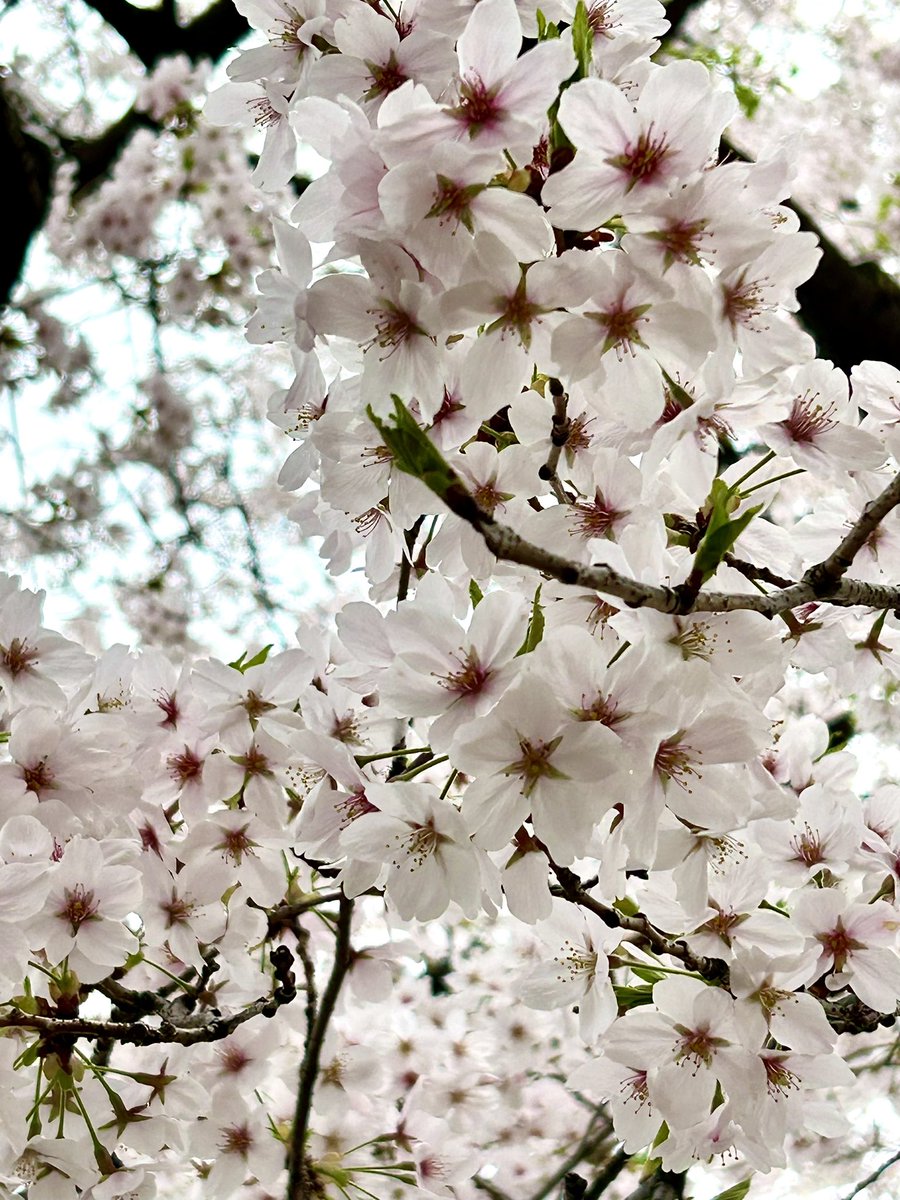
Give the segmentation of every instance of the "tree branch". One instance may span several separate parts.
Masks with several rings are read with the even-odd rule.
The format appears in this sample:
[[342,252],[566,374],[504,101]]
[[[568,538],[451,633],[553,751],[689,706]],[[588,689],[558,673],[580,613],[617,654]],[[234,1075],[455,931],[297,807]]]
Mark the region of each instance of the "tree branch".
[[645,1180],[628,1196],[626,1200],[679,1200],[683,1197],[686,1178],[686,1173],[682,1172],[678,1173],[669,1172],[660,1168]]
[[571,1172],[591,1154],[600,1148],[613,1132],[612,1125],[608,1118],[604,1119],[599,1129],[594,1128],[595,1117],[581,1139],[574,1152],[568,1156],[557,1170],[527,1200],[545,1200],[564,1179]]
[[[797,317],[816,342],[818,354],[849,373],[855,365],[867,360],[884,361],[900,369],[900,284],[873,261],[853,264],[825,234],[805,209],[793,200],[784,203],[797,214],[802,231],[813,233],[818,239],[822,256],[812,277],[797,288],[796,296],[800,306]],[[720,145],[720,160],[736,159],[751,163],[753,158],[723,136]]]
[[667,613],[755,611],[769,618],[806,604],[824,600],[838,607],[868,607],[882,609],[900,609],[900,585],[882,585],[841,578],[843,560],[853,556],[900,499],[900,477],[896,477],[875,500],[868,505],[831,557],[809,568],[801,581],[765,594],[694,592],[679,584],[674,587],[644,584],[605,565],[583,566],[526,541],[479,506],[458,476],[445,465],[438,494],[453,512],[472,526],[497,558],[530,567],[565,584],[582,587],[617,597],[633,608],[644,607]]
[[670,939],[655,928],[644,915],[628,916],[599,901],[585,890],[578,876],[569,869],[560,867],[551,861],[550,865],[560,884],[560,893],[563,898],[594,913],[606,926],[636,933],[656,954],[664,954],[678,959],[689,969],[704,978],[728,985],[728,972],[725,963],[720,960],[695,956],[685,942]]
[[215,61],[251,28],[230,0],[217,0],[200,16],[186,26],[180,25],[175,18],[172,5],[165,4],[156,8],[138,8],[124,0],[87,0],[88,4],[127,42],[131,51],[147,68],[153,68],[161,58],[183,52],[194,62],[207,58]]
[[582,1200],[597,1200],[616,1179],[628,1163],[632,1157],[624,1151],[624,1147],[620,1147],[613,1156],[605,1167],[596,1177],[584,1193]]
[[286,1200],[312,1200],[318,1194],[306,1155],[306,1140],[314,1090],[319,1068],[320,1057],[328,1027],[343,981],[352,959],[350,937],[354,902],[341,895],[332,969],[318,1009],[312,1030],[307,1040],[299,1075],[298,1093],[289,1151],[289,1174]]
[[900,1149],[897,1152],[884,1162],[868,1176],[857,1184],[847,1196],[844,1200],[852,1200],[871,1184],[875,1182],[893,1165],[900,1161]]
[[804,576],[804,581],[809,582],[818,593],[826,596],[843,577],[849,569],[855,557],[875,531],[881,522],[900,502],[900,473],[865,509],[844,539],[826,559],[810,568]]
[[288,1000],[275,995],[262,997],[227,1018],[219,1017],[204,1023],[178,1026],[164,1019],[158,1026],[149,1026],[140,1021],[126,1022],[107,1021],[82,1018],[58,1018],[27,1013],[13,1007],[12,1011],[0,1017],[0,1029],[13,1028],[32,1030],[52,1039],[100,1038],[133,1045],[175,1044],[190,1045],[223,1039],[248,1020],[260,1015],[271,1017]]

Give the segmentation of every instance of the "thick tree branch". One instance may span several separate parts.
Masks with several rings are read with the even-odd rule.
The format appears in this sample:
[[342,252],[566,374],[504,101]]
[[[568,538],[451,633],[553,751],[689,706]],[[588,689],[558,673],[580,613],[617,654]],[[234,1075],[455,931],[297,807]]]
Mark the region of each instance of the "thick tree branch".
[[11,1011],[0,1016],[0,1029],[15,1028],[34,1031],[55,1041],[62,1039],[97,1038],[141,1046],[160,1044],[190,1045],[223,1039],[244,1023],[260,1015],[272,1016],[287,999],[281,999],[277,992],[272,996],[262,997],[228,1017],[217,1017],[202,1023],[178,1026],[164,1019],[158,1026],[151,1026],[140,1021],[124,1022],[95,1020],[84,1018],[58,1018],[27,1013],[13,1007]]
[[[14,91],[0,81],[0,151],[7,166],[7,206],[17,219],[8,225],[0,250],[0,305],[6,301],[19,277],[31,240],[47,216],[54,172],[62,156],[55,160],[55,151],[77,162],[76,195],[106,175],[135,131],[141,127],[158,128],[147,115],[132,108],[95,139],[65,138],[48,129],[46,139],[36,138],[28,129],[33,124]],[[150,70],[163,58],[183,52],[195,63],[203,59],[217,60],[251,29],[231,0],[216,0],[203,14],[184,27],[176,21],[172,5],[154,9],[137,8],[125,0],[87,0],[102,18],[125,39],[134,55]]]
[[801,581],[765,594],[706,592],[695,594],[678,585],[673,587],[645,584],[604,565],[584,566],[530,543],[479,507],[456,476],[452,486],[438,493],[451,510],[474,528],[497,559],[530,567],[563,583],[615,596],[634,608],[644,607],[667,613],[754,611],[769,618],[806,604],[824,600],[838,607],[863,607],[900,610],[900,585],[882,585],[841,578],[842,569],[836,577],[833,556],[840,565],[852,550],[851,558],[900,499],[900,483],[897,478],[868,506],[830,558],[811,567]]
[[627,1165],[631,1157],[621,1146],[604,1168],[595,1178],[584,1193],[582,1200],[597,1200],[615,1180]]
[[827,595],[843,577],[851,566],[856,555],[875,532],[883,519],[900,503],[900,475],[898,475],[864,510],[847,535],[828,557],[808,570],[803,578],[823,595]]
[[0,156],[6,165],[5,186],[7,211],[16,218],[6,223],[4,237],[0,241],[0,305],[5,300],[18,278],[34,232],[41,226],[48,212],[53,170],[53,152],[50,145],[29,132],[30,121],[21,98],[0,77]]
[[[785,204],[797,214],[802,231],[813,233],[819,241],[822,257],[812,277],[797,288],[796,294],[800,307],[796,317],[816,342],[818,354],[849,373],[854,366],[866,360],[885,361],[900,369],[900,286],[894,278],[871,261],[854,264],[839,250],[802,206],[793,200]],[[752,158],[723,136],[720,146],[720,158],[752,162]]]
[[179,53],[186,54],[193,63],[205,58],[216,60],[249,31],[249,25],[230,0],[217,0],[200,16],[186,26],[179,24],[175,17],[174,6],[167,4],[154,8],[138,8],[124,0],[87,0],[88,4],[127,42],[131,51],[146,67],[151,68],[164,57]]

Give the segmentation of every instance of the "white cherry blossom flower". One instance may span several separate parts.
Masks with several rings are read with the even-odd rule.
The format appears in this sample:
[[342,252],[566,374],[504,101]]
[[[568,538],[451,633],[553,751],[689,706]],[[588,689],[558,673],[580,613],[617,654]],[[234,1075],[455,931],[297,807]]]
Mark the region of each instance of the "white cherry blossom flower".
[[819,955],[815,970],[815,976],[825,975],[825,986],[833,992],[849,986],[862,1001],[878,1012],[893,1013],[900,998],[900,960],[896,951],[898,922],[896,910],[881,899],[870,903],[852,901],[834,887],[801,892],[792,906],[791,917],[797,928],[818,943]]
[[[341,836],[341,845],[349,857],[388,864],[386,893],[404,920],[431,920],[444,913],[452,900],[472,917],[480,908],[481,870],[478,851],[471,843],[470,833],[454,804],[439,798],[435,790],[424,784],[397,782],[389,784],[373,784],[366,790],[378,811],[364,814],[352,823]],[[349,894],[355,894],[355,888],[349,887]]]
[[45,918],[33,923],[32,939],[43,950],[51,964],[56,965],[64,959],[82,982],[92,983],[105,977],[137,947],[134,936],[124,923],[126,917],[141,907],[141,875],[134,867],[117,863],[114,849],[111,855],[98,841],[76,838],[68,843],[48,879],[49,888],[44,908]]
[[617,1015],[617,1003],[610,980],[608,955],[620,944],[621,935],[617,928],[608,926],[592,913],[574,910],[570,905],[557,901],[557,911],[536,927],[536,931],[553,953],[552,961],[535,967],[521,983],[521,994],[525,1004],[537,1009],[552,1009],[578,1005],[580,1036],[589,1044],[608,1028]]
[[557,227],[589,231],[601,226],[616,213],[625,217],[644,208],[655,191],[672,186],[676,180],[684,181],[706,165],[735,109],[734,97],[715,88],[707,70],[697,62],[681,61],[654,69],[633,106],[613,83],[595,78],[582,79],[564,92],[559,109],[559,121],[578,150],[574,162],[548,180],[542,191],[542,202],[550,208],[550,218]]

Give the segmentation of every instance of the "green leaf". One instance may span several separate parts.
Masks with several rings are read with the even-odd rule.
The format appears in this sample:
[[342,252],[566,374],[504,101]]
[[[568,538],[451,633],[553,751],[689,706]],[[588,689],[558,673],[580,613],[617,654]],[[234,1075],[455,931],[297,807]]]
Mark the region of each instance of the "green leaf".
[[593,31],[590,24],[587,7],[583,0],[578,0],[574,18],[572,24],[573,47],[578,61],[578,78],[585,78],[588,74],[593,52]]
[[751,1186],[752,1176],[738,1183],[719,1193],[713,1200],[744,1200]]
[[693,406],[695,400],[688,391],[664,371],[665,388],[683,411]]
[[666,974],[649,968],[634,965],[629,963],[629,968],[633,974],[650,985],[652,985],[666,978]]
[[419,479],[431,490],[444,499],[451,490],[464,489],[459,478],[429,439],[398,396],[392,394],[395,410],[390,423],[380,420],[369,405],[367,414],[382,438],[393,459],[393,465],[398,469]]
[[560,34],[559,29],[557,24],[553,22],[548,22],[543,12],[538,8],[536,15],[538,42],[540,42],[559,38]]
[[704,583],[712,576],[737,539],[751,521],[764,507],[760,504],[751,508],[735,520],[727,522],[712,533],[705,536],[698,550],[695,558],[694,569],[699,572]]
[[483,598],[483,593],[478,584],[474,579],[471,579],[468,588],[469,594],[473,609],[477,607],[480,602]]
[[531,613],[524,641],[517,652],[516,657],[532,652],[542,640],[545,623],[543,612],[543,606],[539,604],[542,585],[538,585],[533,600]]
[[730,514],[738,505],[740,501],[736,491],[717,478],[713,481],[706,507],[709,511],[707,527],[696,553],[692,573],[701,585],[712,576],[737,539],[753,518],[764,507],[761,503],[747,510],[737,518],[732,519]]
[[451,511],[476,528],[493,522],[492,516],[481,509],[458,474],[449,466],[398,396],[392,394],[395,410],[390,424],[378,417],[369,405],[366,410],[370,420],[382,438],[385,446],[392,456],[394,467],[417,478],[443,501]]
[[830,719],[827,724],[829,739],[825,754],[831,754],[843,749],[856,733],[857,729],[855,717],[852,711],[846,711]]
[[652,989],[651,985],[627,986],[612,985],[614,993],[620,1011],[626,1011],[632,1008],[652,1003]]
[[242,652],[238,659],[228,664],[231,667],[243,673],[252,667],[263,664],[267,659],[269,652],[272,648],[273,644],[268,644],[250,659],[245,661],[247,651]]

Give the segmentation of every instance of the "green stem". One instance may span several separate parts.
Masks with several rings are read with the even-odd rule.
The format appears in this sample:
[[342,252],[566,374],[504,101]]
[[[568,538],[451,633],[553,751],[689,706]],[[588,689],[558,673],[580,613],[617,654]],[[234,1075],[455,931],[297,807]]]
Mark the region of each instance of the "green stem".
[[458,773],[458,769],[454,768],[449,775],[447,781],[440,794],[440,799],[445,799],[449,792]]
[[770,485],[788,478],[805,472],[804,468],[796,468],[756,484],[741,493],[741,498],[745,499],[754,492]]
[[396,749],[383,752],[376,753],[369,755],[362,755],[354,756],[356,764],[361,767],[376,761],[388,758],[403,757],[432,752],[430,747],[426,746],[424,747],[409,749],[404,748],[401,752]]
[[409,781],[419,774],[431,768],[449,760],[449,756],[443,755],[431,759],[424,763],[403,773],[393,777],[392,782],[403,781]]
[[733,484],[731,486],[731,490],[736,491],[745,480],[749,478],[762,467],[776,457],[775,452],[771,450],[753,466]]

